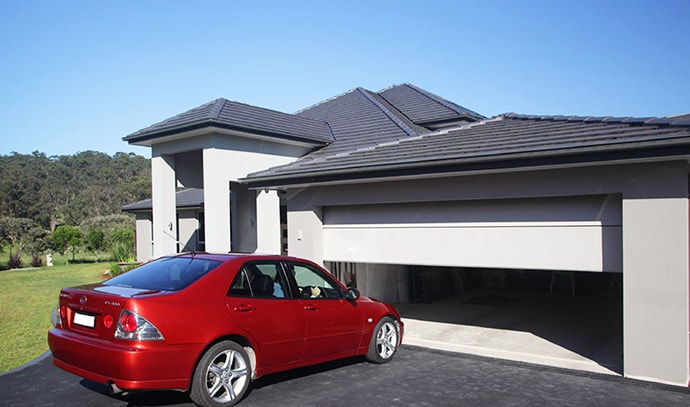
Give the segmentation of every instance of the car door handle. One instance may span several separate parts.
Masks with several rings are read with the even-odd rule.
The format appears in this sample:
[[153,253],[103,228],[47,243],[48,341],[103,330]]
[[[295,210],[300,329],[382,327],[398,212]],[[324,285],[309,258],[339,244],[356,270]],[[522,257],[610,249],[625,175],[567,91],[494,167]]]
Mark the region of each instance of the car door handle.
[[247,312],[255,310],[255,309],[256,308],[249,304],[241,304],[241,305],[234,307],[233,310],[239,312]]
[[316,304],[309,304],[305,305],[304,309],[308,311],[315,311],[319,309],[319,306]]

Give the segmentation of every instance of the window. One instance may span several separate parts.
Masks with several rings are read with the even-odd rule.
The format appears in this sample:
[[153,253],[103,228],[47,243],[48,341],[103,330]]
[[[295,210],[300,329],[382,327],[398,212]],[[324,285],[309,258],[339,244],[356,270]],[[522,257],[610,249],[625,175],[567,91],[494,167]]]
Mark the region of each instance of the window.
[[198,239],[197,250],[201,251],[205,251],[205,217],[204,212],[200,211],[201,212],[197,212],[198,230]]
[[274,298],[282,298],[289,297],[288,285],[286,283],[279,263],[269,262],[265,263],[255,262],[245,264],[242,268],[241,267],[227,295],[236,296]]
[[343,294],[342,289],[324,273],[315,268],[305,264],[292,263],[288,266],[296,282],[299,292],[300,298],[342,298]]
[[106,285],[130,287],[152,290],[156,290],[175,291],[183,289],[222,263],[221,262],[191,257],[165,257],[143,265],[109,280],[103,283]]

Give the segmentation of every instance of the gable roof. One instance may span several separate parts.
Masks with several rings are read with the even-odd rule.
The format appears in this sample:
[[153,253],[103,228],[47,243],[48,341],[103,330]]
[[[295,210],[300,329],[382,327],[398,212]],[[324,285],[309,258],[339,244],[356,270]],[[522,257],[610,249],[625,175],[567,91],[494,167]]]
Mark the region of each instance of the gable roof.
[[249,175],[244,181],[255,187],[279,186],[338,180],[371,178],[381,176],[402,175],[515,167],[602,160],[655,156],[671,156],[690,155],[690,120],[684,116],[661,118],[633,118],[554,116],[529,116],[510,113],[477,122],[397,140],[385,140],[374,145],[352,148],[346,152],[316,159],[314,152],[288,165],[276,167]]
[[208,127],[216,127],[224,129],[253,133],[274,138],[307,142],[318,145],[325,145],[333,141],[333,137],[326,123],[320,121],[267,109],[220,98],[128,135],[122,139],[132,144],[150,145],[152,141],[163,137]]
[[[204,190],[197,188],[190,188],[182,190],[176,192],[176,209],[182,209],[201,208],[204,204]],[[152,204],[152,199],[146,199],[137,202],[122,206],[121,210],[124,212],[134,212],[151,211],[153,207]]]

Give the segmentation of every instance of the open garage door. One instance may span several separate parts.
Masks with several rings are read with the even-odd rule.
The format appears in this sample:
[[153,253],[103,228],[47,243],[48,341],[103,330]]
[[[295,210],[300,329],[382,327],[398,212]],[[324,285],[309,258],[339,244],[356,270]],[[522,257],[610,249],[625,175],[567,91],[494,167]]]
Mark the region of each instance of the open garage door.
[[324,260],[345,262],[516,269],[622,272],[621,198],[618,194],[587,196],[493,200],[456,201],[392,204],[335,206],[323,207]]

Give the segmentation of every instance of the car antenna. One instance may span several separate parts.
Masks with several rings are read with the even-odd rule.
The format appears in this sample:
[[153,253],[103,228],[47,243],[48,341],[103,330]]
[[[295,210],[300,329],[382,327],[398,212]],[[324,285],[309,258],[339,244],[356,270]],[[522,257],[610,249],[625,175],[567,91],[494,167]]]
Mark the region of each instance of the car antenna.
[[187,249],[187,251],[191,253],[193,259],[196,253],[195,250],[189,250],[189,247],[185,244],[184,244],[169,233],[165,230],[163,230],[164,235],[165,234],[175,241],[178,245],[183,247],[183,249]]

